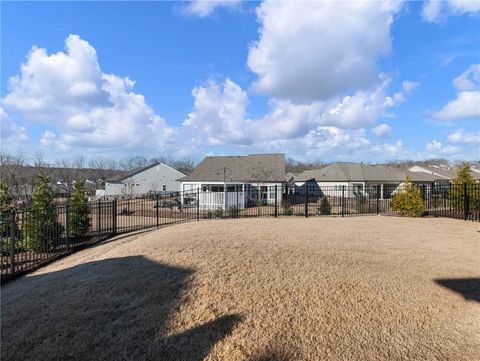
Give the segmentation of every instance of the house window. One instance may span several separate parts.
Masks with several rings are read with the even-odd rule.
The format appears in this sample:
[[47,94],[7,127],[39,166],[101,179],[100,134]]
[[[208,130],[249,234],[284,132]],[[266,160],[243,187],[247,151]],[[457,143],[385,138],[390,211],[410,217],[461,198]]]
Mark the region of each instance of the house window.
[[363,193],[363,185],[361,184],[353,184],[353,194],[356,196],[361,196]]
[[260,187],[261,195],[261,200],[265,201],[267,200],[268,192],[268,187],[266,186],[262,186]]
[[271,200],[275,199],[275,186],[271,186],[270,189],[269,195],[270,199],[273,199]]
[[166,191],[167,190],[166,185],[163,185],[162,188],[163,191]]

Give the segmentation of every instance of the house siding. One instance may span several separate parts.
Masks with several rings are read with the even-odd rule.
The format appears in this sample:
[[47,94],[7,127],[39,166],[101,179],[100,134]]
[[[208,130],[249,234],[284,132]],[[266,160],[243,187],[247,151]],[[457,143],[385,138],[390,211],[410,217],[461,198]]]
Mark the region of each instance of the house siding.
[[184,174],[164,164],[159,164],[118,182],[106,182],[105,187],[105,196],[134,196],[150,193],[169,192],[180,192],[180,183],[177,179],[182,178]]

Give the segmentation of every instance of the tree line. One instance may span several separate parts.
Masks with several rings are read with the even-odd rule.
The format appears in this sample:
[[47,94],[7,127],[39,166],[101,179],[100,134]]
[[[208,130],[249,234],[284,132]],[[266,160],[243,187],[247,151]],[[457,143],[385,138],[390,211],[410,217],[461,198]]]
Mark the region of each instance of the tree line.
[[73,193],[75,179],[81,179],[85,180],[85,188],[88,193],[103,187],[106,180],[149,165],[157,162],[161,162],[170,166],[187,175],[191,173],[196,165],[195,161],[191,159],[175,159],[164,156],[149,158],[138,156],[133,156],[118,160],[111,159],[104,157],[95,157],[88,160],[83,156],[59,159],[52,162],[47,161],[43,152],[38,151],[29,157],[21,153],[15,154],[0,153],[0,181],[8,185],[11,192],[18,196],[30,196],[34,190],[38,174],[42,173],[48,176],[58,190],[69,196]]

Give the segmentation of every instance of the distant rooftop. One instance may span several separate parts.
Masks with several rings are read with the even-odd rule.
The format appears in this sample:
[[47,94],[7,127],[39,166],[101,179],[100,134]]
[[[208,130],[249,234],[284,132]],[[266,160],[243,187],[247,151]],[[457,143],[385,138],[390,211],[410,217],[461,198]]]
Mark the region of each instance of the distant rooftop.
[[257,182],[285,182],[285,158],[284,154],[251,154],[247,156],[211,156],[207,157],[195,168],[191,174],[180,179],[180,181],[202,181],[200,182],[214,181],[219,182],[224,180],[224,167],[228,168],[226,171],[226,181]]
[[361,182],[365,181],[372,182],[402,182],[408,175],[413,181],[420,182],[434,182],[438,177],[427,173],[417,172],[412,172],[389,166],[381,165],[370,165],[359,163],[336,162],[320,169],[311,170],[307,170],[298,175],[295,180],[302,182],[313,180],[320,182],[333,182],[337,181],[344,182]]
[[[419,165],[411,167],[410,169],[414,169],[415,167],[424,169],[427,173],[440,176],[446,179],[451,180],[455,178],[457,174],[457,169],[455,166],[440,164],[438,165],[429,165],[421,166]],[[470,172],[475,179],[480,180],[480,171],[475,167],[471,167],[471,172]]]
[[178,172],[179,174],[184,175],[184,174],[169,166],[164,164],[164,163],[158,161],[143,167],[139,168],[130,172],[121,174],[117,176],[107,180],[107,182],[112,183],[118,183],[130,178],[149,169],[162,164],[166,166],[167,167],[171,168]]

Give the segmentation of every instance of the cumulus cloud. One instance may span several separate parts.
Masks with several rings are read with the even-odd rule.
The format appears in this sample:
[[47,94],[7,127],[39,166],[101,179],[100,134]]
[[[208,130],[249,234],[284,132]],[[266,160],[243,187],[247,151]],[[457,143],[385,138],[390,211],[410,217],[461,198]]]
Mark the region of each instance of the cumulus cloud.
[[182,130],[190,141],[199,144],[204,144],[205,140],[208,144],[215,145],[219,145],[231,143],[236,144],[249,144],[251,140],[248,135],[247,121],[245,118],[248,99],[247,94],[235,83],[228,78],[221,84],[211,81],[205,86],[200,86],[193,89],[192,94],[194,98],[194,109],[187,117],[183,123]]
[[399,1],[367,2],[342,2],[342,6],[330,1],[313,2],[302,2],[300,7],[297,2],[277,1],[265,1],[257,9],[257,15],[261,24],[259,40],[251,46],[248,56],[248,66],[259,77],[254,84],[254,89],[275,98],[302,101],[323,100],[339,94],[348,93],[373,86],[378,82],[377,62],[379,58],[388,54],[391,48],[390,30],[394,15],[400,8]]
[[[5,107],[19,114],[30,121],[39,121],[55,126],[59,131],[55,135],[56,143],[68,146],[99,147],[133,147],[146,144],[161,146],[172,131],[166,124],[146,103],[143,95],[133,92],[134,82],[126,77],[103,73],[98,62],[96,51],[88,42],[75,35],[69,35],[65,42],[65,50],[49,56],[46,50],[34,46],[27,57],[26,63],[22,64],[20,74],[9,79],[9,92],[2,101]],[[47,138],[51,140],[53,134],[48,134]]]
[[[30,123],[42,122],[48,125],[39,142],[42,146],[65,151],[105,148],[114,149],[164,149],[186,156],[211,151],[217,147],[223,151],[227,149],[238,152],[286,152],[298,158],[328,156],[333,152],[340,157],[344,154],[350,157],[362,155],[374,158],[397,154],[401,151],[401,143],[373,143],[367,139],[365,127],[370,127],[391,108],[404,101],[408,93],[415,88],[417,83],[406,81],[398,92],[389,95],[390,81],[379,75],[375,86],[308,102],[299,102],[289,99],[270,98],[270,110],[265,115],[251,120],[246,113],[249,99],[246,91],[229,78],[221,82],[210,81],[194,88],[192,92],[193,108],[179,127],[171,127],[147,104],[143,95],[134,92],[135,81],[102,71],[94,47],[74,34],[66,38],[66,50],[55,54],[48,54],[46,50],[34,47],[23,64],[19,75],[11,78],[9,84],[9,92],[2,102],[7,108]],[[25,133],[25,129],[16,128],[15,132]]]
[[[218,145],[233,146],[253,152],[286,152],[299,158],[324,156],[334,152],[338,155],[347,154],[351,157],[358,154],[381,158],[401,151],[401,143],[372,144],[366,137],[364,126],[373,124],[378,117],[388,108],[395,105],[394,97],[385,95],[387,81],[371,93],[360,91],[350,96],[303,104],[296,104],[286,100],[271,100],[270,104],[271,110],[264,116],[253,120],[246,116],[246,107],[248,103],[248,96],[239,85],[228,79],[221,83],[210,81],[206,85],[197,87],[193,91],[194,107],[177,133],[180,137],[184,137],[186,146],[197,147],[209,145],[214,146]],[[383,129],[385,136],[388,130]]]
[[442,109],[434,113],[433,112],[433,117],[439,120],[445,120],[470,119],[480,118],[480,64],[474,64],[468,69],[454,80],[454,84],[457,89],[457,97],[453,100],[449,101]]
[[444,1],[434,0],[430,0],[425,2],[422,10],[422,16],[426,21],[431,22],[439,22],[444,18],[449,15],[462,15],[466,14],[475,15],[480,13],[480,2],[476,0],[452,0]]
[[378,137],[383,137],[385,138],[390,136],[391,134],[391,127],[388,125],[384,123],[383,123],[376,126],[372,129],[372,133]]
[[472,64],[466,71],[456,78],[454,80],[454,84],[457,89],[461,91],[471,91],[480,90],[480,64]]
[[432,156],[439,155],[451,155],[459,152],[460,150],[459,148],[455,146],[447,145],[442,144],[442,142],[435,140],[433,140],[429,142],[428,141],[425,148],[428,153]]
[[454,132],[448,135],[448,141],[451,143],[457,144],[478,145],[480,146],[480,131],[472,132],[467,132],[463,129],[459,129]]
[[190,2],[188,6],[185,8],[185,12],[191,14],[201,17],[206,17],[212,14],[217,8],[222,7],[231,8],[229,9],[235,8],[239,6],[241,2],[240,0],[195,0]]
[[186,137],[190,143],[199,145],[203,144],[218,145],[232,144],[243,145],[250,145],[254,143],[271,142],[307,137],[316,134],[316,130],[337,128],[344,129],[358,129],[371,125],[388,109],[396,105],[399,97],[386,95],[388,81],[384,81],[379,87],[370,92],[362,90],[348,96],[332,98],[326,101],[319,101],[298,104],[288,100],[270,100],[270,112],[257,119],[250,119],[246,117],[246,107],[248,103],[248,96],[238,85],[228,78],[224,83],[218,83],[211,81],[205,86],[196,87],[192,93],[194,100],[194,109],[186,118],[179,133]]
[[17,125],[9,116],[7,112],[0,106],[0,138],[2,145],[2,149],[7,142],[7,147],[15,143],[22,143],[28,141],[28,136],[25,127]]

